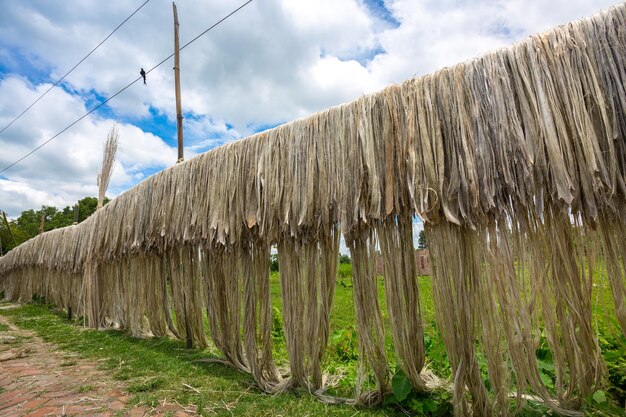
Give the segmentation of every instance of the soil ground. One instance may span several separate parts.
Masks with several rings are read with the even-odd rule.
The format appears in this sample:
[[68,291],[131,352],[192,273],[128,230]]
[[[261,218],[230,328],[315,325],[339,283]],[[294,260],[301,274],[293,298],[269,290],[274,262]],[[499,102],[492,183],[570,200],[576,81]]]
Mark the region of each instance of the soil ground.
[[[4,317],[0,316],[0,325],[3,329],[0,333],[0,417],[85,416],[97,416],[106,417],[123,416],[140,417],[144,416],[185,417],[196,415],[194,410],[170,403],[165,398],[157,407],[151,408],[129,404],[129,394],[124,391],[119,381],[115,381],[104,371],[99,370],[97,364],[58,350],[54,345],[45,342],[30,331],[17,328]],[[4,310],[14,306],[1,306]]]

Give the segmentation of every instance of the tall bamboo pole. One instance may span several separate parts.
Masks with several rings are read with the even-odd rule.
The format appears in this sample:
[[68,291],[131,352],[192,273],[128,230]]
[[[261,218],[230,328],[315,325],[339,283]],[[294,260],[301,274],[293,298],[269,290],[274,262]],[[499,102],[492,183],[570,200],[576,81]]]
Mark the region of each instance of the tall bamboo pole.
[[177,162],[181,162],[184,160],[183,143],[183,130],[182,119],[183,121],[180,87],[180,69],[179,46],[179,40],[178,31],[179,25],[176,5],[173,1],[174,29],[174,64],[175,86],[177,121],[178,149],[178,158]]
[[1,211],[4,223],[10,234],[14,244],[14,246],[17,246],[17,243],[9,224],[9,223],[6,216],[6,212],[2,211]]
[[74,205],[73,210],[73,224],[78,224],[79,222],[79,216],[80,212],[79,211],[79,203],[78,203]]
[[[178,155],[177,163],[184,161],[183,139],[182,110],[180,86],[180,59],[179,54],[180,50],[179,45],[179,34],[178,36],[179,25],[176,5],[173,1],[174,33],[174,63],[175,85],[176,106],[177,118]],[[188,319],[186,316],[182,319],[185,321],[186,331],[186,347],[190,350],[193,346],[193,342]],[[182,302],[186,306],[187,301],[185,295]],[[187,308],[185,308],[184,310],[186,315]]]

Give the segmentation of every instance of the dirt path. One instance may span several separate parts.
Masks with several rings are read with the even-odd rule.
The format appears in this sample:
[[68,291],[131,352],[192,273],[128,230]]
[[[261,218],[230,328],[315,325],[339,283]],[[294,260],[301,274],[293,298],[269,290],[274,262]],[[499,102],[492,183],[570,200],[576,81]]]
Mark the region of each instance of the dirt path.
[[59,350],[53,345],[45,342],[33,333],[13,326],[5,317],[0,316],[0,417],[85,416],[129,416],[133,417],[150,416],[186,417],[196,415],[175,404],[162,403],[157,408],[139,407],[132,407],[128,404],[129,396],[120,384],[104,372],[98,370],[96,364]]

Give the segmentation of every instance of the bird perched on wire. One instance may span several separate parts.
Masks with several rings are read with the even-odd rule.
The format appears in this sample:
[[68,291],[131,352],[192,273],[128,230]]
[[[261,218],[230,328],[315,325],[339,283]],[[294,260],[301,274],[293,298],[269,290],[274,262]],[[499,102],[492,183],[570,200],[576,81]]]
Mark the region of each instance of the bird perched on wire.
[[142,67],[140,70],[140,75],[141,75],[143,79],[144,85],[148,85],[146,83],[146,73]]

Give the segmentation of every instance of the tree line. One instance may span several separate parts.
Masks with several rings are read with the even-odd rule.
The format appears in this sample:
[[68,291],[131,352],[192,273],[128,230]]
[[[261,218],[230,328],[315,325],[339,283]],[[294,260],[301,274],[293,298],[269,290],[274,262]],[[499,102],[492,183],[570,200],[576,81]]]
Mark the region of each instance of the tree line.
[[[52,206],[43,206],[38,210],[31,209],[22,212],[20,216],[5,223],[3,219],[0,219],[0,255],[3,255],[15,247],[39,234],[43,224],[43,231],[47,231],[71,225],[75,222],[75,215],[78,223],[82,222],[96,211],[98,201],[96,197],[85,197],[77,202],[78,206],[76,216],[73,206],[67,206],[62,209]],[[105,204],[110,200],[105,198]]]

